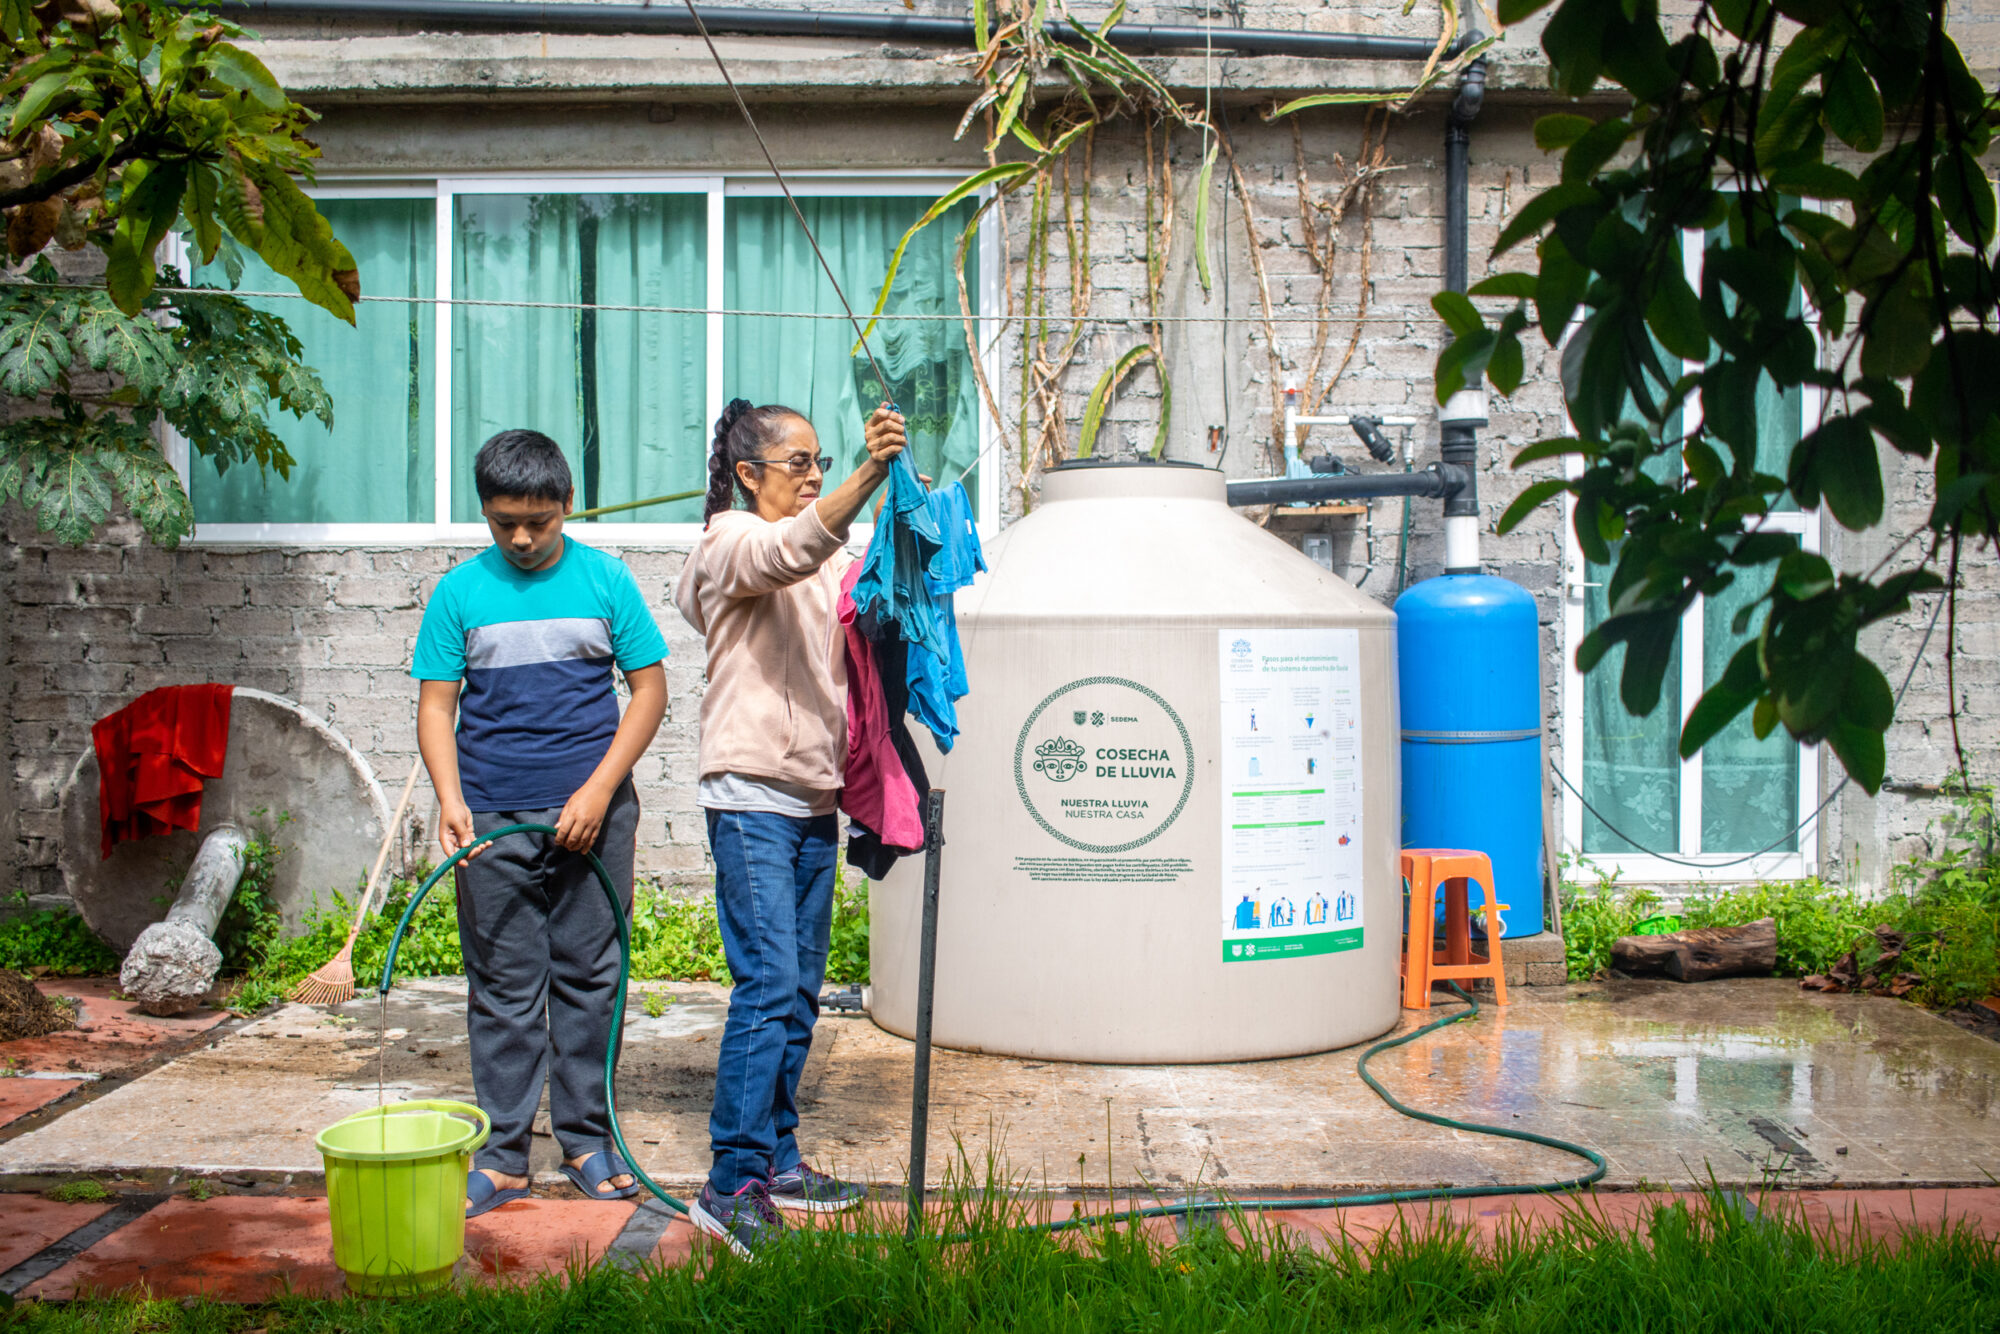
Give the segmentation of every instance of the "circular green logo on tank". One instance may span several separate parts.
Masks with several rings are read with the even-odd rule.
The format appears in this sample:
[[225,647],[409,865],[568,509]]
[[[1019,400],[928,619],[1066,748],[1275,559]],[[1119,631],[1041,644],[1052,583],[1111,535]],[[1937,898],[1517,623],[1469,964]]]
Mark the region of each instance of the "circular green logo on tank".
[[1029,715],[1020,732],[1014,755],[1014,778],[1023,805],[1042,828],[1064,845],[1086,852],[1114,855],[1146,845],[1171,825],[1185,807],[1193,785],[1193,756],[1190,735],[1177,713],[1158,693],[1130,679],[1100,675],[1075,681],[1049,694]]

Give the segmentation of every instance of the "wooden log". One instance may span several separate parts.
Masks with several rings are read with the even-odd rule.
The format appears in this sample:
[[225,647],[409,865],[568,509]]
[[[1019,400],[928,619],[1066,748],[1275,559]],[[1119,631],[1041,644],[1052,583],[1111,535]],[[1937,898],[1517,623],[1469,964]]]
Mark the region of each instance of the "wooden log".
[[1683,982],[1707,981],[1725,977],[1768,974],[1776,968],[1775,919],[1767,918],[1737,927],[1696,929],[1661,935],[1620,937],[1612,946],[1612,966],[1631,977],[1664,976]]
[[1675,934],[1684,947],[1669,957],[1666,966],[1667,975],[1681,982],[1697,982],[1735,976],[1764,975],[1774,972],[1776,961],[1776,940],[1775,919],[1767,917],[1738,927],[1689,930]]
[[1617,938],[1613,944],[1611,953],[1612,967],[1632,977],[1665,976],[1667,971],[1667,964],[1681,946],[1673,935],[1636,935]]

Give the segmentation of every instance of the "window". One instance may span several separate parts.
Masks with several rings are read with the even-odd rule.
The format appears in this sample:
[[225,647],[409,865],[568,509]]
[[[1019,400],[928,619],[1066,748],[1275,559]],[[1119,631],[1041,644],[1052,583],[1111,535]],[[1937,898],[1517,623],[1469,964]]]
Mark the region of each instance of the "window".
[[[1567,505],[1564,528],[1566,578],[1563,774],[1596,812],[1565,798],[1564,846],[1630,881],[1738,880],[1808,874],[1816,864],[1816,822],[1809,819],[1819,802],[1815,748],[1797,746],[1781,728],[1759,741],[1747,710],[1688,761],[1678,759],[1679,728],[1703,691],[1718,680],[1744,637],[1733,633],[1734,616],[1764,591],[1756,572],[1714,598],[1698,599],[1683,618],[1657,709],[1645,719],[1631,716],[1618,697],[1625,647],[1617,647],[1588,677],[1574,670],[1575,646],[1608,615],[1606,589],[1611,567],[1586,562],[1577,547]],[[1782,393],[1766,378],[1758,393],[1758,468],[1783,475],[1785,459],[1819,409],[1817,394],[1796,389]],[[1763,530],[1791,535],[1809,550],[1819,547],[1818,515],[1790,508],[1768,515]],[[1702,235],[1691,231],[1682,240],[1687,278],[1700,291]],[[1677,460],[1662,459],[1658,466],[1677,470]]]
[[[366,295],[410,298],[360,303],[354,329],[296,298],[250,298],[286,317],[334,397],[333,428],[278,415],[271,424],[297,462],[288,481],[181,455],[180,464],[196,506],[197,541],[479,541],[484,532],[470,474],[473,454],[498,429],[540,429],[564,445],[582,509],[704,489],[712,423],[728,396],[789,403],[815,423],[837,480],[863,458],[862,422],[881,398],[893,398],[909,417],[915,462],[940,482],[961,477],[989,523],[998,512],[975,467],[987,436],[952,268],[958,231],[976,203],[964,202],[907,248],[886,312],[869,339],[887,387],[854,348],[854,331],[775,184],[704,179],[580,179],[444,179],[415,186],[337,185],[319,191],[319,205],[357,258]],[[793,186],[848,299],[866,316],[898,240],[948,182],[935,179],[820,177]],[[615,526],[619,541],[687,540],[702,515],[699,496],[590,520]],[[992,305],[980,277],[993,269],[978,244],[968,254],[968,291],[975,313]],[[252,259],[241,290],[283,293],[286,283]],[[199,278],[225,286],[218,268],[196,269]]]
[[[433,359],[434,307],[426,303],[363,302],[357,306],[355,328],[302,299],[255,301],[280,314],[303,345],[303,360],[318,371],[335,404],[334,427],[275,413],[270,423],[295,461],[289,480],[241,464],[219,473],[211,460],[197,457],[184,472],[199,526],[242,523],[316,525],[340,522],[379,524],[426,523],[435,518],[430,369]],[[435,291],[433,200],[426,198],[332,198],[319,199],[319,206],[355,258],[372,294],[427,298]],[[241,289],[266,292],[287,290],[288,283],[247,251]],[[218,265],[192,270],[197,280],[227,287],[227,280]]]

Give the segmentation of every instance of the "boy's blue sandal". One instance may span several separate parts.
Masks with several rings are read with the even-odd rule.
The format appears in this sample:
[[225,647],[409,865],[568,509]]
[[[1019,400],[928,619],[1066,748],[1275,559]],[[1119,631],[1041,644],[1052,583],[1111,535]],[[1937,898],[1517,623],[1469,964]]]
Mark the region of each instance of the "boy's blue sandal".
[[479,1216],[509,1202],[530,1197],[530,1191],[527,1187],[501,1188],[483,1171],[473,1170],[468,1177],[466,1196],[470,1202],[466,1210],[467,1219]]
[[631,1175],[631,1169],[617,1153],[607,1150],[601,1150],[590,1155],[578,1166],[562,1165],[561,1171],[583,1194],[592,1199],[612,1201],[632,1198],[640,1192],[636,1179],[629,1185],[609,1192],[601,1191],[599,1187],[618,1175]]

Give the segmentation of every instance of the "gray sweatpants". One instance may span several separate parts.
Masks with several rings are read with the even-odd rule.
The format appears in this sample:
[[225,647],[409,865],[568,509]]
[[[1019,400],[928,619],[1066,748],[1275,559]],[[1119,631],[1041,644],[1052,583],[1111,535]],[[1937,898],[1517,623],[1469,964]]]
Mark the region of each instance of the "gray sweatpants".
[[[470,991],[467,1021],[476,1100],[492,1121],[491,1137],[476,1156],[475,1166],[514,1176],[528,1174],[530,1132],[545,1078],[549,1083],[552,1128],[566,1159],[612,1147],[603,1074],[619,966],[616,926],[600,884],[583,856],[559,848],[550,836],[524,833],[502,837],[456,869],[458,924]],[[613,795],[594,851],[603,863],[630,918],[639,801],[629,778]],[[517,823],[556,824],[559,809],[473,813],[476,834]]]

